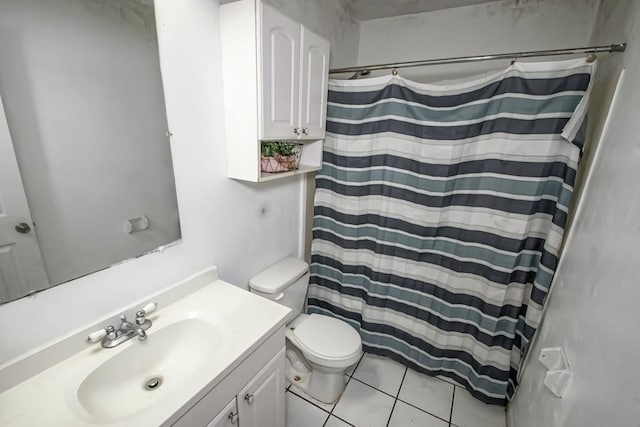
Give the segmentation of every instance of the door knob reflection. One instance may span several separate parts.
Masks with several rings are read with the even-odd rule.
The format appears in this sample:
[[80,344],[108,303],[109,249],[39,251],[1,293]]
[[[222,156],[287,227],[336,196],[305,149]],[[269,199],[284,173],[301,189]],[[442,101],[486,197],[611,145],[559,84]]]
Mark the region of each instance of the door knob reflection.
[[22,222],[24,223],[20,223],[15,226],[15,230],[20,233],[26,234],[30,232],[31,230],[30,226],[26,223]]

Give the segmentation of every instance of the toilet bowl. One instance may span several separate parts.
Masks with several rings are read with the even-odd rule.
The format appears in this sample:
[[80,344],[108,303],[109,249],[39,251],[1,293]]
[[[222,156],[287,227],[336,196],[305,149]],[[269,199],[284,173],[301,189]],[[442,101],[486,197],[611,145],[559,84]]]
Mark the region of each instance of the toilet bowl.
[[284,259],[251,278],[249,287],[252,292],[289,307],[292,311],[287,319],[286,344],[287,365],[286,374],[289,381],[304,391],[310,396],[323,402],[332,403],[338,399],[345,386],[345,371],[357,362],[362,354],[361,339],[357,331],[346,322],[329,316],[317,314],[300,314],[304,305],[308,283],[308,264],[297,258],[291,257]]
[[[296,326],[287,330],[286,335],[289,345],[298,350],[311,368],[311,374],[307,383],[301,386],[310,396],[327,403],[332,403],[339,397],[345,385],[345,371],[356,363],[362,354],[361,345],[361,338],[353,328],[343,321],[327,316],[316,314],[303,315],[302,321]],[[290,372],[288,376],[293,376],[293,383],[300,382],[295,380],[295,372]]]

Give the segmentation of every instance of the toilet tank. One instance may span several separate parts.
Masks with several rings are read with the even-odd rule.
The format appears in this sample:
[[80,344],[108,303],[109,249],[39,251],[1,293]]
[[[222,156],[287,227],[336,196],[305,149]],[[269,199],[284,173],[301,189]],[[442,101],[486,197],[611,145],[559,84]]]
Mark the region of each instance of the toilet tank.
[[295,257],[288,257],[272,265],[251,278],[249,282],[250,291],[264,297],[272,300],[293,309],[290,314],[287,323],[302,312],[304,306],[308,284],[309,276],[309,267],[307,263]]

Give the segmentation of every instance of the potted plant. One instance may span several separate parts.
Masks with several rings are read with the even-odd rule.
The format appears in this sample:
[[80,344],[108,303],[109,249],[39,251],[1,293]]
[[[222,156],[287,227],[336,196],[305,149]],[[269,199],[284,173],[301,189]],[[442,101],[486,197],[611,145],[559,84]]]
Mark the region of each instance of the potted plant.
[[263,141],[261,144],[261,171],[271,173],[285,172],[298,169],[301,152],[301,144],[285,141]]

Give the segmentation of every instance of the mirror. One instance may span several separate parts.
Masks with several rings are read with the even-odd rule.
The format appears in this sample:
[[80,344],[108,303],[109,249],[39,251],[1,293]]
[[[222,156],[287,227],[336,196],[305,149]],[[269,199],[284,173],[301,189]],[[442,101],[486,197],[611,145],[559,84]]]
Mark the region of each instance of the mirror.
[[180,239],[179,220],[163,90],[161,79],[153,0],[1,0],[0,10],[0,301],[4,303],[139,256]]

